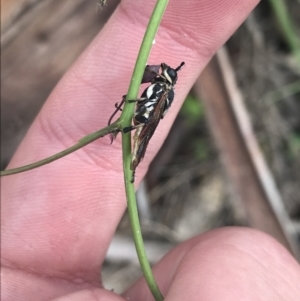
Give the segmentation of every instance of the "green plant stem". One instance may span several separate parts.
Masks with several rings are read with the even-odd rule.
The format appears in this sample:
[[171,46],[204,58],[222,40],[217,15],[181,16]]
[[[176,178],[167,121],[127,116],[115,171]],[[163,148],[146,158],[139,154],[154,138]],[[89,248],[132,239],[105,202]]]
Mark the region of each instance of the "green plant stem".
[[[161,301],[164,299],[154,278],[147,256],[144,246],[139,220],[136,202],[134,185],[131,182],[132,172],[130,168],[131,158],[131,133],[122,134],[123,164],[124,172],[124,176],[128,209],[134,241],[142,271],[150,290],[156,301]],[[128,91],[126,99],[136,99],[137,97],[141,81],[150,52],[155,36],[168,3],[168,0],[157,0],[157,2],[149,22],[138,56]],[[31,164],[1,172],[1,176],[5,176],[27,171],[52,162],[69,154],[98,139],[110,133],[121,130],[125,126],[131,124],[132,117],[134,110],[134,104],[126,102],[121,116],[117,121],[105,128],[88,135],[78,141],[78,143],[67,149],[54,155]]]
[[299,65],[300,63],[300,39],[295,29],[292,21],[290,16],[289,16],[285,2],[282,0],[269,0],[282,31],[284,37],[289,47],[298,61]]
[[[123,161],[123,165],[126,193],[128,205],[128,210],[134,241],[142,271],[149,287],[156,301],[163,301],[163,296],[156,282],[151,269],[144,246],[138,215],[138,212],[136,202],[134,185],[131,182],[132,172],[130,168],[131,158],[131,134],[129,133],[123,134],[122,135]],[[158,0],[155,7],[146,30],[133,73],[126,99],[137,99],[140,84],[155,36],[169,0]],[[132,116],[134,111],[134,105],[127,102],[122,113],[121,118],[123,120],[125,125],[131,125]]]
[[54,155],[33,163],[27,165],[12,169],[4,170],[6,171],[1,171],[1,176],[6,176],[15,174],[27,171],[48,164],[65,156],[73,152],[94,141],[106,135],[115,131],[120,128],[120,122],[118,119],[117,121],[110,125],[104,128],[86,136],[84,138],[80,139],[78,143],[58,153],[54,154]]

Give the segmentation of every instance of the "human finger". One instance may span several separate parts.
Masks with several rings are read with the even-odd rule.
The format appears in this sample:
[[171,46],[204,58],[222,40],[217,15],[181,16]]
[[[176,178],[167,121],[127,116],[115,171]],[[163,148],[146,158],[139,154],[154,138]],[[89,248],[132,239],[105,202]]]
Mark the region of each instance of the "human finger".
[[[98,280],[98,270],[104,258],[108,245],[126,206],[121,168],[121,156],[119,139],[112,145],[104,138],[67,157],[35,170],[3,179],[2,186],[2,230],[4,238],[2,242],[2,255],[6,262],[33,271],[38,274],[67,279],[80,278],[95,284]],[[113,105],[126,91],[139,46],[154,3],[150,1],[127,1],[122,2],[105,27],[65,76],[52,93],[11,162],[10,168],[35,161],[53,154],[77,142],[79,138],[104,126],[113,109]],[[139,167],[138,174],[139,178],[144,174],[149,163],[161,145],[184,98],[200,72],[213,54],[228,38],[246,17],[258,1],[234,0],[221,1],[195,0],[187,3],[180,1],[171,1],[157,36],[149,62],[155,64],[163,61],[172,66],[177,66],[183,59],[187,66],[181,71],[176,90],[176,98],[169,113],[163,121],[163,127],[159,127],[151,142],[145,159]]]
[[[187,300],[219,301],[235,300],[264,301],[279,300],[294,301],[300,299],[300,268],[298,263],[284,247],[268,235],[249,228],[232,228],[214,230],[199,236],[182,244],[171,252],[154,267],[155,276],[164,296],[166,301]],[[151,295],[142,278],[137,283],[122,295],[132,301],[139,300],[152,300]]]

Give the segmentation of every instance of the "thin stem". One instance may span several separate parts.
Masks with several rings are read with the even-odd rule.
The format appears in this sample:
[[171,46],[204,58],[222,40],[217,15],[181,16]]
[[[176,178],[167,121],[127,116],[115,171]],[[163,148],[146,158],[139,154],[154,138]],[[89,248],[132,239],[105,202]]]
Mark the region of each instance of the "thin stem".
[[[122,132],[123,165],[125,184],[128,206],[128,210],[134,241],[142,271],[149,287],[156,301],[163,301],[163,296],[156,282],[151,269],[144,246],[138,215],[134,186],[131,181],[132,172],[130,168],[131,158],[131,135],[130,132],[125,134]],[[127,95],[127,100],[132,99],[136,99],[137,97],[140,85],[145,68],[155,36],[161,21],[168,2],[168,0],[158,0],[155,7],[146,30],[133,73],[129,89]],[[125,126],[130,126],[134,109],[134,104],[126,102],[121,117]]]
[[[147,283],[156,301],[163,301],[163,296],[159,289],[152,272],[145,250],[138,216],[138,212],[136,202],[134,186],[131,182],[132,171],[130,170],[131,154],[131,134],[130,133],[122,134],[123,162],[125,185],[128,204],[128,210],[135,244],[140,264]],[[126,126],[130,125],[134,109],[134,104],[125,102],[124,108],[120,118],[114,123],[79,140],[77,144],[54,155],[34,163],[1,172],[1,176],[5,176],[27,171],[36,168],[54,161],[67,155],[75,151],[105,135],[119,131]],[[149,22],[139,53],[133,73],[126,99],[136,99],[142,78],[149,55],[155,36],[169,0],[157,0],[157,2]]]
[[12,169],[4,170],[6,171],[1,171],[1,176],[6,176],[15,174],[27,171],[48,164],[65,156],[73,152],[94,141],[106,135],[115,131],[120,128],[120,121],[118,120],[112,124],[111,125],[104,128],[86,136],[83,138],[79,140],[79,142],[72,146],[62,151],[51,156],[36,162],[27,165]]

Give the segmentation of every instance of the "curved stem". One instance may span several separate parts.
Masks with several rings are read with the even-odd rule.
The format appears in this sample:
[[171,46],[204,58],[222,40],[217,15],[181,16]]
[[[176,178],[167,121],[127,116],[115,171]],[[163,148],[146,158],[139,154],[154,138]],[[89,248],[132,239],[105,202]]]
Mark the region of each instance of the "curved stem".
[[79,142],[72,146],[62,151],[51,156],[36,162],[27,165],[12,169],[4,170],[6,171],[1,171],[1,176],[6,176],[15,174],[23,172],[48,164],[65,156],[73,152],[94,141],[108,134],[120,129],[120,123],[121,123],[118,119],[117,121],[110,125],[104,128],[86,136],[79,140]]
[[[130,132],[125,134],[122,132],[123,165],[125,184],[128,207],[128,211],[135,245],[142,270],[147,283],[156,301],[163,301],[163,296],[156,282],[151,269],[144,246],[138,215],[138,212],[136,202],[134,185],[131,181],[132,172],[130,168],[131,158],[131,135]],[[146,30],[133,73],[129,89],[127,95],[127,99],[136,99],[137,97],[141,81],[154,39],[169,0],[158,0],[155,7]],[[134,109],[134,104],[126,102],[121,116],[125,126],[130,126]]]
[[[131,182],[131,172],[130,168],[131,156],[131,136],[130,132],[126,134],[122,133],[123,165],[126,193],[128,205],[128,209],[134,241],[136,247],[137,253],[141,267],[147,283],[156,301],[162,301],[163,297],[154,278],[145,250],[138,216],[138,212],[136,202],[134,185]],[[134,110],[134,104],[126,102],[120,118],[114,123],[79,140],[79,142],[71,147],[54,155],[34,163],[1,172],[1,176],[5,176],[27,171],[52,162],[69,154],[98,139],[110,133],[114,133],[131,124],[132,117]],[[156,34],[168,2],[168,0],[157,0],[157,2],[149,22],[139,53],[133,73],[129,89],[128,88],[127,99],[136,99],[149,54]]]

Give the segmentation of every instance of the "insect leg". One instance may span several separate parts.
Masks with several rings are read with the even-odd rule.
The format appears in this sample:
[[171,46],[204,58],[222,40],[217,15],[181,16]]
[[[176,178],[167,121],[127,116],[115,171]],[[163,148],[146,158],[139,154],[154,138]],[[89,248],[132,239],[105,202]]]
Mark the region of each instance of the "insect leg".
[[135,129],[137,129],[143,127],[148,124],[151,118],[146,118],[145,116],[141,115],[136,115],[134,118],[135,123],[136,124],[131,126],[123,128],[123,133],[127,133]]
[[122,111],[124,110],[119,107],[119,103],[115,103],[115,108],[116,108],[121,111]]
[[122,100],[119,105],[117,102],[115,105],[116,109],[111,116],[108,121],[108,125],[110,125],[113,118],[116,114],[118,111],[122,111],[122,109],[121,109],[125,101],[126,97],[126,95],[123,95]]
[[139,123],[139,124],[123,128],[123,133],[127,133],[135,129],[137,129],[141,127],[145,126],[146,123]]
[[139,98],[132,100],[128,100],[127,99],[128,103],[139,102],[143,101],[147,99],[146,97],[142,97],[144,98]]

